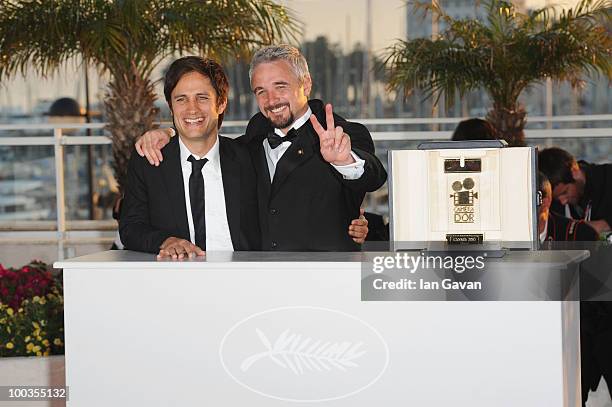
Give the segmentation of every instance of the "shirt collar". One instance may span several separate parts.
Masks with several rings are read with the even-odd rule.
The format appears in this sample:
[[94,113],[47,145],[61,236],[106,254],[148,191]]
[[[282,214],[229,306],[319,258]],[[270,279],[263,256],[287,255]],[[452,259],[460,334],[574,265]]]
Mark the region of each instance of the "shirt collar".
[[[293,129],[297,130],[303,125],[307,122],[312,114],[312,111],[309,106],[308,108],[304,115],[295,120],[289,129]],[[281,129],[275,128],[274,130],[275,134],[279,135],[280,137],[284,137],[285,135],[282,131]]]
[[201,157],[196,154],[192,153],[183,142],[179,135],[179,139],[180,155],[181,165],[188,165],[191,169],[191,164],[188,160],[189,155],[193,155],[197,159],[207,158],[209,162],[209,166],[213,168],[217,173],[220,169],[219,152],[219,136],[216,137],[215,143],[207,153],[205,156]]
[[543,232],[539,234],[539,239],[541,243],[544,243],[546,240],[548,233],[548,219],[547,219],[544,226]]

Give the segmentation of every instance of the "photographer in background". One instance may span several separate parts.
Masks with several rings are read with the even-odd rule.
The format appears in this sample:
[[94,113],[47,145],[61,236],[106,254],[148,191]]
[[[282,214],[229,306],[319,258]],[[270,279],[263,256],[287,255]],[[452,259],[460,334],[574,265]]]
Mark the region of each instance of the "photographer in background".
[[539,168],[548,178],[552,186],[553,201],[552,206],[553,211],[572,219],[582,219],[595,229],[599,234],[610,232],[610,226],[612,222],[612,164],[592,164],[582,161],[578,163],[572,155],[563,149],[554,147],[542,150],[539,154]]

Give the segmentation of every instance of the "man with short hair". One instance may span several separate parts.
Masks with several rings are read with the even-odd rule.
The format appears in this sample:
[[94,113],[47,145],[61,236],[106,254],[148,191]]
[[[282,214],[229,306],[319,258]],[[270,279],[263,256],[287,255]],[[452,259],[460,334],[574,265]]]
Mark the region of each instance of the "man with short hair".
[[599,233],[609,232],[612,224],[612,164],[591,164],[584,162],[578,163],[572,155],[563,149],[554,147],[542,150],[538,155],[539,168],[549,179],[552,185],[553,199],[557,201],[559,206],[555,207],[553,202],[553,211],[560,211],[560,215],[576,219],[583,219]]
[[[598,239],[599,233],[610,230],[612,210],[612,164],[594,165],[586,163],[577,163],[573,156],[566,151],[559,148],[549,148],[541,151],[538,157],[540,171],[548,177],[552,186],[552,196],[567,217],[552,212],[549,221],[556,218],[558,225],[551,240],[560,241],[593,241]],[[582,402],[584,407],[590,390],[596,390],[603,375],[612,397],[612,307],[610,302],[580,301],[580,331]],[[591,283],[585,284],[587,278],[593,272],[583,272],[589,269],[595,269],[595,276],[601,269],[606,275],[604,255],[596,250],[591,250],[591,257],[581,265],[581,279],[580,286],[582,295]],[[587,229],[582,221],[594,230]],[[568,219],[573,216],[582,220]]]
[[451,140],[454,141],[487,140],[494,140],[498,139],[496,130],[495,129],[490,122],[479,118],[471,118],[459,122],[452,135]]
[[[262,231],[262,245],[264,250],[296,251],[349,251],[360,249],[346,231],[351,227],[351,220],[359,216],[359,207],[366,192],[378,189],[386,181],[386,172],[374,153],[374,145],[370,134],[363,125],[349,122],[334,114],[330,105],[325,106],[320,100],[308,100],[312,84],[306,61],[301,53],[295,47],[284,44],[262,48],[253,57],[250,69],[251,85],[260,110],[249,122],[245,135],[238,139],[249,149],[257,179],[260,224]],[[165,143],[168,136],[162,131],[147,132],[137,143],[137,151],[154,163],[159,162],[158,146]]]
[[545,174],[539,171],[537,177],[539,193],[541,197],[538,208],[538,230],[541,244],[547,241],[594,241],[598,240],[598,234],[592,227],[582,220],[576,220],[567,218],[556,214],[550,210],[552,199],[552,189],[551,184]]
[[248,151],[234,140],[217,135],[226,109],[229,84],[222,67],[215,61],[194,56],[174,60],[165,76],[164,91],[178,135],[162,149],[166,160],[158,166],[152,166],[137,154],[132,154],[129,164],[128,181],[120,219],[121,239],[127,249],[157,253],[159,258],[168,257],[179,259],[204,254],[204,250],[261,250],[261,242],[258,215],[256,184]]

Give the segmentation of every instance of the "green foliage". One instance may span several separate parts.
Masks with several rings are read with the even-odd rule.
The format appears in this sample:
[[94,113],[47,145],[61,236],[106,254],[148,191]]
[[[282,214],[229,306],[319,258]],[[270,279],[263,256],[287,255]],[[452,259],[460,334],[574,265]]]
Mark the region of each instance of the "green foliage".
[[14,310],[6,305],[0,303],[0,357],[13,356],[46,356],[58,354],[64,354],[63,300],[62,295],[54,291],[43,296],[24,300],[19,308]]
[[87,62],[95,65],[113,75],[129,71],[134,64],[142,76],[147,77],[159,62],[173,53],[198,53],[213,56],[222,56],[245,53],[262,45],[283,39],[294,39],[299,27],[286,9],[270,0],[211,0],[205,1],[175,0],[0,0],[0,79],[18,72],[25,74],[30,67],[42,75],[48,75],[72,57],[80,56]]
[[523,90],[548,78],[559,81],[569,81],[574,86],[579,86],[587,75],[601,74],[612,79],[612,64],[611,60],[612,38],[609,32],[612,2],[608,0],[583,0],[574,8],[557,13],[553,8],[548,7],[525,13],[519,12],[510,2],[499,0],[490,0],[484,3],[486,10],[486,21],[475,19],[455,19],[449,16],[439,6],[417,2],[415,7],[445,22],[447,26],[436,39],[421,38],[408,41],[399,41],[387,49],[385,55],[385,64],[388,70],[388,84],[390,88],[402,88],[407,94],[417,87],[423,89],[428,97],[445,93],[448,104],[453,103],[457,91],[462,98],[466,93],[483,87],[493,99],[495,109],[517,110],[517,98]]
[[111,80],[104,101],[108,123],[107,128],[113,141],[114,169],[120,192],[125,189],[127,165],[134,141],[147,130],[152,128],[158,112],[154,105],[156,97],[150,76],[153,70],[164,59],[175,54],[199,54],[220,59],[230,56],[244,56],[263,45],[284,40],[294,40],[300,26],[284,7],[269,0],[0,0],[0,81],[20,72],[24,75],[31,69],[44,76],[50,75],[72,58],[79,57],[87,65],[94,65],[102,72],[110,72]]
[[11,356],[46,356],[56,354],[64,354],[64,338],[63,295],[61,274],[53,274],[49,266],[40,262],[33,262],[19,269],[5,269],[0,264],[0,357]]

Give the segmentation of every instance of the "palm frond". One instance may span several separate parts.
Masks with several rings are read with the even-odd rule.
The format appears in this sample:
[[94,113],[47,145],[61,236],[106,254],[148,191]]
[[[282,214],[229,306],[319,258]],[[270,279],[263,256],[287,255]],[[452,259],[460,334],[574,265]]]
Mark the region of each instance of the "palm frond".
[[18,71],[25,72],[29,66],[41,75],[48,75],[73,56],[82,55],[85,60],[98,66],[104,70],[126,70],[135,62],[143,73],[148,72],[164,57],[175,52],[195,52],[203,54],[222,56],[247,53],[264,44],[283,41],[295,41],[302,27],[289,10],[271,0],[212,0],[208,1],[176,0],[93,0],[17,1],[1,0],[0,5],[0,78],[12,75]]
[[156,95],[150,77],[152,70],[167,56],[174,53],[198,53],[213,56],[243,55],[264,44],[295,40],[300,30],[300,24],[287,9],[271,0],[11,0],[0,0],[0,81],[19,72],[23,74],[31,70],[44,76],[51,74],[73,57],[80,56],[85,64],[97,66],[100,70],[110,72],[111,79],[105,101],[108,124],[113,140],[113,153],[115,160],[115,173],[121,188],[124,184],[126,164],[135,138],[151,127],[157,113],[154,103]]
[[566,80],[577,86],[586,75],[593,76],[599,74],[612,79],[612,37],[609,32],[612,4],[611,0],[583,0],[574,8],[557,13],[552,7],[542,8],[529,13],[519,13],[510,2],[502,0],[490,0],[484,3],[486,14],[485,22],[474,19],[452,19],[439,6],[417,3],[418,8],[444,19],[446,26],[439,38],[433,40],[421,38],[408,41],[399,40],[385,51],[384,59],[390,88],[402,89],[408,94],[415,88],[422,88],[428,98],[439,92],[446,94],[448,104],[453,103],[456,92],[461,96],[467,92],[481,87],[487,90],[496,106],[503,106],[510,111],[515,110],[518,97],[524,89],[548,78],[561,81]]

